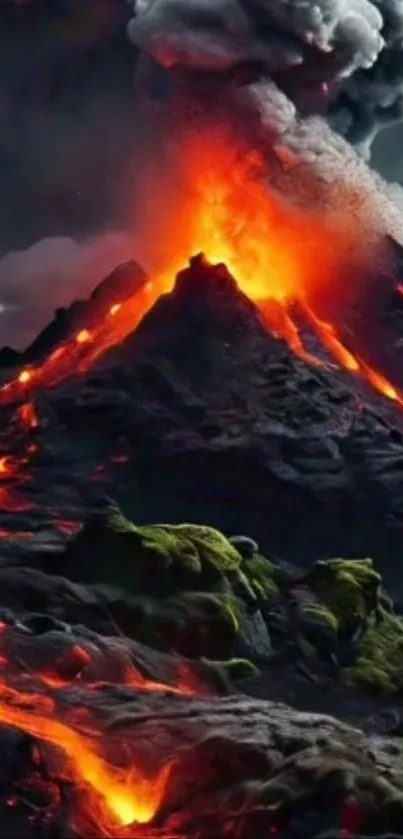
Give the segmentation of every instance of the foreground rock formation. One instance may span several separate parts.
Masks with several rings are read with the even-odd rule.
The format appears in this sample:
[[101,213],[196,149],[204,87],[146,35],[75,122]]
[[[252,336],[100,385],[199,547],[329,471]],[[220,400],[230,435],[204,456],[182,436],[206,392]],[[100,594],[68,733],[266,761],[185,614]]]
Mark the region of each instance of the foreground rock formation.
[[[126,837],[185,837],[279,835],[285,839],[400,835],[403,818],[402,744],[397,730],[381,732],[382,714],[369,726],[363,715],[383,707],[389,696],[397,703],[401,693],[403,622],[393,615],[370,563],[329,562],[315,567],[304,579],[295,579],[260,556],[243,557],[221,536],[208,528],[124,527],[115,510],[110,541],[99,525],[96,543],[93,520],[74,539],[60,565],[71,563],[73,577],[106,578],[101,552],[120,548],[125,554],[124,584],[117,568],[117,585],[69,582],[65,577],[27,569],[1,569],[0,711],[3,772],[0,776],[1,836]],[[257,628],[235,618],[260,593],[260,615],[268,619],[283,587],[313,593],[325,580],[326,599],[300,599],[300,643],[291,659],[260,661],[262,672],[252,678],[253,665],[229,658],[245,633],[249,642]],[[369,614],[361,640],[351,650],[348,665],[335,672],[327,655],[339,649],[318,631],[318,622],[341,637],[342,619],[354,603]],[[333,694],[334,712],[351,723],[324,714],[297,710],[273,698],[277,689],[286,698],[291,687],[297,703],[314,703],[315,684],[323,685],[328,696]],[[112,789],[118,780],[126,812],[134,813],[141,824],[118,822],[122,809]],[[272,624],[272,654],[278,649],[279,638],[294,640],[290,627]],[[83,569],[83,549],[101,560],[98,568]],[[224,654],[228,662],[215,662],[200,655],[204,652]],[[110,776],[99,777],[93,754]],[[176,654],[186,648],[193,659]],[[343,604],[337,622],[337,604]]]

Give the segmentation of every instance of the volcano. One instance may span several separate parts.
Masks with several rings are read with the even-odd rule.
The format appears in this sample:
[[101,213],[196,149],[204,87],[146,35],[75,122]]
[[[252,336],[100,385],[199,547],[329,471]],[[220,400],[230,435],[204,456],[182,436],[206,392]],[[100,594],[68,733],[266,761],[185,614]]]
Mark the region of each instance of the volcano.
[[[0,780],[1,836],[126,837],[246,837],[268,835],[310,837],[380,835],[401,829],[400,717],[393,703],[403,690],[400,548],[403,510],[403,422],[397,361],[402,307],[398,276],[372,279],[362,308],[351,308],[335,326],[297,299],[284,309],[279,300],[252,302],[223,263],[213,264],[198,254],[162,292],[135,262],[120,266],[89,298],[58,314],[26,352],[2,351],[0,494],[0,717],[4,764]],[[379,338],[379,352],[366,346],[369,317]],[[314,655],[299,645],[301,631]]]
[[[258,306],[244,295],[224,265],[213,267],[200,256],[178,275],[173,291],[163,295],[146,311],[151,281],[131,262],[110,276],[88,302],[76,305],[55,320],[18,360],[17,373],[4,368],[2,436],[5,456],[2,461],[4,503],[1,526],[4,531],[3,550],[8,550],[7,534],[18,513],[19,531],[45,530],[54,544],[54,525],[58,526],[58,497],[73,531],[93,496],[118,492],[118,500],[136,520],[201,521],[233,533],[242,520],[244,530],[258,540],[265,550],[298,564],[333,554],[348,556],[374,556],[384,572],[392,574],[400,548],[401,493],[402,415],[399,403],[379,391],[367,379],[340,365],[329,351],[329,331],[324,344],[306,313],[294,308],[291,315],[307,348],[305,359],[271,327],[287,317],[276,301]],[[397,366],[401,298],[395,282],[381,306],[373,304],[370,316],[367,296],[363,313],[353,311],[343,322],[347,336],[353,323],[361,353],[368,353],[362,321],[372,316],[375,328],[395,306],[395,329],[379,332],[381,362],[388,353]],[[129,314],[124,314],[124,339],[116,344],[116,334],[107,324],[125,307],[124,286]],[[139,325],[132,331],[126,327],[135,310]],[[378,376],[395,395],[398,391],[383,374]],[[18,555],[21,546],[12,539],[9,550]]]

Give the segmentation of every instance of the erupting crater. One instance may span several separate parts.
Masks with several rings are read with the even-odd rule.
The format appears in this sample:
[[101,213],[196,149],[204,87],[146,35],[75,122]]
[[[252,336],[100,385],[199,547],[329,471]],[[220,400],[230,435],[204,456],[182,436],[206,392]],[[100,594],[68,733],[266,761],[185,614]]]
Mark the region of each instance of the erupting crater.
[[[301,320],[318,339],[329,359],[350,373],[360,376],[389,400],[403,405],[403,391],[382,370],[374,369],[354,346],[354,335],[344,340],[341,327],[348,316],[348,312],[366,293],[366,287],[378,255],[371,246],[363,241],[365,220],[344,217],[340,211],[331,213],[303,210],[290,204],[268,187],[263,158],[259,152],[244,149],[221,124],[207,134],[187,137],[183,149],[178,149],[180,189],[164,201],[164,183],[160,184],[162,219],[154,218],[157,251],[154,255],[154,267],[149,278],[136,265],[126,281],[117,281],[114,298],[101,290],[84,311],[79,311],[47,357],[26,353],[27,362],[11,381],[5,382],[0,390],[0,404],[24,399],[41,388],[51,388],[72,377],[82,375],[96,364],[110,348],[122,342],[137,326],[159,297],[173,289],[176,274],[183,269],[192,255],[201,253],[210,264],[223,263],[234,277],[240,289],[259,306],[270,330],[288,343],[292,351],[311,364],[318,365],[326,363],[322,355],[307,348],[301,328]],[[398,282],[394,290],[399,294]]]

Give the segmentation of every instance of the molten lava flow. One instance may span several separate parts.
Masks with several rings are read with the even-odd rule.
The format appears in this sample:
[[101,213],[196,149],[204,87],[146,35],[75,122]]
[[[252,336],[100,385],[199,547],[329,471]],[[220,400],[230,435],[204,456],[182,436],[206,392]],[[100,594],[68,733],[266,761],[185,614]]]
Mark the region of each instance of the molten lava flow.
[[305,304],[304,309],[312,325],[319,335],[324,346],[328,351],[336,360],[340,366],[350,372],[357,373],[360,369],[360,365],[355,357],[341,342],[337,336],[335,328],[330,324],[317,317],[309,307]]
[[337,336],[336,331],[332,325],[318,318],[311,309],[305,304],[304,309],[313,329],[314,329],[320,338],[324,347],[328,350],[329,354],[334,358],[340,367],[351,373],[358,374],[366,381],[379,393],[387,399],[403,407],[403,392],[399,390],[380,373],[376,371],[371,367],[362,359],[354,354],[348,349],[343,344]]
[[35,406],[33,402],[28,402],[22,404],[19,408],[18,412],[18,416],[22,424],[28,428],[34,429],[39,427],[39,422],[36,411]]
[[[75,701],[70,705],[69,692],[73,685],[86,691],[104,690],[106,682],[92,682],[85,677],[96,671],[97,662],[83,645],[74,644],[53,662],[51,673],[38,669],[33,675],[27,663],[21,673],[21,660],[12,653],[20,631],[0,621],[1,652],[0,657],[0,725],[6,725],[24,732],[55,748],[45,755],[54,777],[74,783],[75,793],[75,809],[71,817],[79,835],[88,835],[88,825],[91,825],[91,835],[102,837],[118,836],[122,827],[131,826],[128,836],[138,838],[144,835],[135,825],[149,824],[161,806],[171,770],[169,763],[151,773],[143,770],[126,744],[122,744],[116,734],[111,737],[109,749],[103,749],[104,738],[88,707]],[[114,688],[119,684],[135,690],[190,696],[196,693],[200,696],[212,693],[201,683],[189,664],[178,662],[176,673],[176,686],[149,681],[132,664],[123,667],[121,680],[114,678]],[[108,668],[112,660],[105,659]]]
[[[23,731],[56,747],[62,758],[55,756],[54,761],[59,775],[73,781],[81,793],[80,802],[84,810],[91,814],[92,821],[98,821],[99,835],[112,835],[109,831],[132,823],[145,824],[151,821],[161,804],[170,772],[170,765],[166,766],[152,778],[147,778],[142,771],[132,766],[126,771],[113,769],[101,754],[94,738],[92,742],[89,734],[82,734],[66,722],[57,719],[55,704],[49,697],[38,694],[23,693],[5,685],[0,688],[0,723]],[[80,813],[76,816],[80,821]]]

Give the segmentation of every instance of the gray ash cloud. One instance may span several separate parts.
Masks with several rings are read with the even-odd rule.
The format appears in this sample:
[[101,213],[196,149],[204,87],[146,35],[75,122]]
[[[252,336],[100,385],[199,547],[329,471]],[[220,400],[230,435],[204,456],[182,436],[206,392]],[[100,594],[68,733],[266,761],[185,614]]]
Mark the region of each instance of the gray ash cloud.
[[133,3],[134,17],[129,26],[130,37],[139,48],[151,54],[164,66],[182,65],[207,71],[227,70],[246,65],[254,66],[256,73],[269,76],[290,98],[302,113],[324,113],[334,128],[365,154],[378,129],[403,118],[403,3],[399,0],[138,0]]

